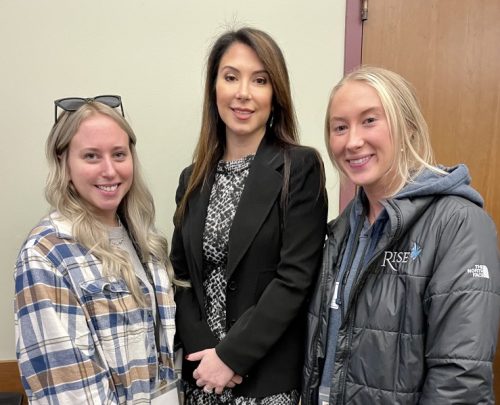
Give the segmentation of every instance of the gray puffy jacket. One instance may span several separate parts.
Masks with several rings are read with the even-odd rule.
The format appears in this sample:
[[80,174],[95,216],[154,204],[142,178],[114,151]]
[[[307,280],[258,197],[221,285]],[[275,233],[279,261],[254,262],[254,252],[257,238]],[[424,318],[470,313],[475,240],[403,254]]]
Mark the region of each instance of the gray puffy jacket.
[[[388,200],[385,205],[390,219],[389,225],[379,241],[373,257],[357,276],[352,288],[346,313],[339,330],[330,404],[493,404],[492,367],[500,317],[500,271],[495,227],[488,215],[479,206],[464,198],[456,196],[430,195]],[[308,338],[305,364],[302,405],[318,403],[318,387],[326,350],[328,316],[335,276],[350,232],[349,217],[352,203],[340,217],[329,224],[329,237],[325,244],[323,268],[314,293],[308,317]]]

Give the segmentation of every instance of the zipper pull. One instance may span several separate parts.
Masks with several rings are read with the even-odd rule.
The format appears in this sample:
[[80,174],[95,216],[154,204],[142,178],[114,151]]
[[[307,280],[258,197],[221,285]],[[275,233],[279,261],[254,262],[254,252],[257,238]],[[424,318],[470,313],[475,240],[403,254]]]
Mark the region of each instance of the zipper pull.
[[332,297],[330,308],[335,309],[339,309],[340,299],[338,299],[339,282],[337,281],[335,284],[333,298]]

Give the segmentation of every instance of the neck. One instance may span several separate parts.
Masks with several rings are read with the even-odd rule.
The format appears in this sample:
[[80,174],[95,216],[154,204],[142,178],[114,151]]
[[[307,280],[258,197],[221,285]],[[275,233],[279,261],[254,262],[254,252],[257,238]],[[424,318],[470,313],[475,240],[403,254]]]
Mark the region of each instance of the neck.
[[378,198],[375,198],[365,193],[367,197],[368,201],[368,204],[367,217],[371,225],[372,224],[373,224],[380,213],[383,209],[383,206]]
[[265,134],[265,129],[262,133],[257,136],[230,136],[226,133],[226,142],[223,160],[228,161],[240,159],[246,156],[251,154],[255,154],[259,146],[261,141]]
[[111,216],[99,216],[98,219],[104,224],[110,227],[119,227],[121,224],[121,222],[117,214],[115,214]]

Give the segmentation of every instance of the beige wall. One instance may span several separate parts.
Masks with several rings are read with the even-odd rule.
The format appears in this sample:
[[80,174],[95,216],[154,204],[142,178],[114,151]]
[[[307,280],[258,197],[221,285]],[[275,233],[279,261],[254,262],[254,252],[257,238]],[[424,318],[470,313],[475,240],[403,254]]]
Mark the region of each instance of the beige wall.
[[[323,118],[329,90],[342,74],[345,2],[341,0],[316,0],[312,2],[282,0],[241,2],[237,5],[230,1],[158,0],[90,0],[84,1],[50,0],[0,0],[0,112],[1,188],[0,209],[2,213],[0,251],[0,359],[15,359],[13,320],[13,268],[18,249],[28,231],[48,209],[42,194],[46,171],[44,143],[54,118],[53,99],[69,96],[92,96],[102,94],[120,94],[123,98],[126,116],[138,135],[138,148],[145,175],[155,197],[158,227],[169,237],[172,230],[171,220],[174,210],[174,196],[179,173],[190,161],[198,130],[202,100],[203,68],[207,50],[215,36],[234,23],[251,25],[269,32],[282,47],[289,67],[303,143],[317,147],[328,160],[323,143]],[[336,176],[327,161],[328,186],[331,201],[330,218],[337,214],[338,189]]]

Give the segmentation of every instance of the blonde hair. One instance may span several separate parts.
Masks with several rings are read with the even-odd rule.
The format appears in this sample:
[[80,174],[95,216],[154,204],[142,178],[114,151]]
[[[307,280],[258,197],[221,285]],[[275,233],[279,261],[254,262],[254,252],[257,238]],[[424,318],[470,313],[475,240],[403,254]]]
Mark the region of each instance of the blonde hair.
[[436,167],[429,135],[428,127],[421,111],[420,106],[413,87],[409,82],[396,73],[383,68],[368,66],[363,66],[344,76],[332,90],[327,107],[325,123],[325,142],[331,161],[340,172],[340,167],[336,162],[329,146],[330,132],[330,111],[333,100],[338,90],[348,82],[361,82],[373,88],[379,97],[389,126],[390,135],[394,148],[393,168],[395,168],[395,182],[391,183],[391,189],[387,191],[386,197],[393,196],[408,183],[412,181],[426,168],[445,176],[446,172]]
[[130,189],[121,202],[118,208],[118,214],[127,229],[136,249],[141,262],[156,261],[166,266],[169,277],[172,281],[173,273],[168,258],[168,245],[166,239],[157,233],[154,226],[155,209],[152,196],[142,177],[135,147],[136,137],[132,129],[123,117],[112,108],[99,102],[87,103],[74,112],[63,112],[51,131],[46,144],[46,153],[49,169],[44,195],[51,206],[72,223],[72,230],[75,239],[101,260],[105,276],[119,277],[124,279],[138,303],[144,305],[145,301],[127,252],[110,244],[106,226],[97,219],[93,212],[93,208],[80,196],[71,182],[67,162],[70,143],[83,121],[98,114],[110,117],[125,131],[129,138],[129,145],[133,162],[133,180]]

